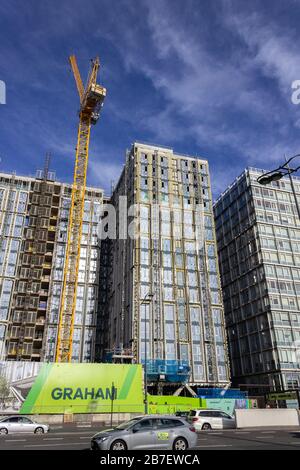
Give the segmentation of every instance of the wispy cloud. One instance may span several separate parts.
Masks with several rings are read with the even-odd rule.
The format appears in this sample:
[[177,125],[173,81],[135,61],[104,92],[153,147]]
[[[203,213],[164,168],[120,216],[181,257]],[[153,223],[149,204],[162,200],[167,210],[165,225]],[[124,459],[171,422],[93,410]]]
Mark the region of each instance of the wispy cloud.
[[104,161],[90,161],[90,166],[89,171],[92,175],[90,178],[90,183],[94,185],[98,186],[104,189],[106,195],[110,195],[112,188],[118,181],[121,174],[122,169],[123,165],[121,164],[111,163]]

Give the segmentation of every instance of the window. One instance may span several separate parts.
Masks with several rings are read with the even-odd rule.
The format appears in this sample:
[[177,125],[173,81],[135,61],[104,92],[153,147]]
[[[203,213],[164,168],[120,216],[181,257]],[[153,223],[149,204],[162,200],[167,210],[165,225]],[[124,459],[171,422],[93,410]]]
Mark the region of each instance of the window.
[[165,326],[165,336],[166,340],[175,340],[175,324],[172,322],[170,322],[166,321]]
[[176,254],[176,267],[181,268],[183,267],[183,255],[181,254]]
[[164,284],[167,284],[172,285],[173,283],[173,277],[172,270],[170,269],[164,269],[163,272],[163,280]]
[[184,285],[184,275],[183,271],[177,271],[176,275],[177,277],[177,284],[179,287],[183,287]]
[[220,302],[220,298],[219,291],[211,291],[211,302],[214,304],[219,304]]
[[163,291],[164,293],[164,299],[167,300],[173,300],[173,288],[171,287],[164,287]]
[[176,360],[176,354],[175,347],[175,343],[170,341],[166,341],[166,360]]
[[200,319],[200,309],[197,307],[191,307],[190,310],[190,321],[192,322],[199,323]]
[[132,432],[140,432],[152,429],[153,420],[147,419],[145,419],[133,426],[132,430],[134,431]]
[[166,428],[170,428],[175,427],[184,426],[184,424],[182,421],[173,419],[172,419],[161,418],[156,420],[156,423],[159,429]]
[[164,253],[165,252],[171,252],[171,240],[169,239],[163,239],[162,244]]
[[199,297],[198,288],[189,288],[189,301],[192,303],[198,303],[199,301]]
[[140,269],[141,281],[144,282],[149,282],[149,268],[141,267]]
[[172,305],[165,304],[164,307],[164,314],[166,322],[168,320],[174,322],[174,306]]

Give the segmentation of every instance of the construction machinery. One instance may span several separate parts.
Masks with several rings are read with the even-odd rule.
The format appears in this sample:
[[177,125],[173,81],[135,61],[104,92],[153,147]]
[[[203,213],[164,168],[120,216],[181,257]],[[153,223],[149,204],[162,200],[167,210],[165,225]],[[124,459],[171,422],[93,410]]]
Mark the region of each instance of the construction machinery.
[[76,58],[73,54],[69,59],[79,94],[80,101],[78,137],[77,141],[74,177],[72,189],[71,202],[63,279],[63,286],[61,300],[59,324],[55,358],[56,362],[70,362],[72,357],[72,345],[76,305],[76,297],[80,256],[80,252],[82,229],[82,224],[84,212],[84,202],[86,186],[86,179],[91,125],[97,123],[106,94],[106,89],[97,84],[97,74],[100,66],[100,62],[98,57],[92,60],[91,68],[85,88],[82,81],[77,64]]

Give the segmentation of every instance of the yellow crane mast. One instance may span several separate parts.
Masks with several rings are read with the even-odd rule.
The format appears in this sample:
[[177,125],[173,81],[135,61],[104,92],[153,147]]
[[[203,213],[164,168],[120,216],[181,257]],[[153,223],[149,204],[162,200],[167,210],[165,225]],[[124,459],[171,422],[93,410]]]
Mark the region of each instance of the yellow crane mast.
[[84,88],[77,64],[76,57],[73,55],[69,58],[80,98],[79,123],[74,174],[72,190],[65,260],[59,322],[57,343],[56,348],[56,362],[70,362],[72,357],[72,348],[74,324],[76,307],[76,298],[80,257],[80,251],[82,231],[82,223],[84,211],[84,202],[86,186],[86,180],[90,134],[90,129],[92,124],[96,124],[99,118],[101,108],[106,95],[106,89],[96,83],[98,70],[100,66],[100,62],[98,56],[93,60],[85,89]]

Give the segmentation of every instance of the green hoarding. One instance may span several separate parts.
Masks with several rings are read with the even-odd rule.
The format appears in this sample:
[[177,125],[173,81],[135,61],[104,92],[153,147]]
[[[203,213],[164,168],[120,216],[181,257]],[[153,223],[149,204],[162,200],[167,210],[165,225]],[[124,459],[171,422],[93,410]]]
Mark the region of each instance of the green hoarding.
[[88,413],[108,413],[112,411],[117,412],[143,412],[144,408],[143,403],[142,365],[104,364],[53,364],[43,364],[21,408],[20,413],[25,414],[33,414]]
[[205,408],[206,404],[204,399],[199,398],[176,396],[164,396],[148,395],[149,412],[153,414],[173,414],[179,411],[188,411],[194,409]]

